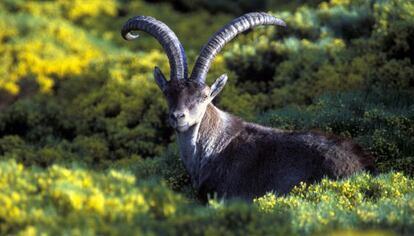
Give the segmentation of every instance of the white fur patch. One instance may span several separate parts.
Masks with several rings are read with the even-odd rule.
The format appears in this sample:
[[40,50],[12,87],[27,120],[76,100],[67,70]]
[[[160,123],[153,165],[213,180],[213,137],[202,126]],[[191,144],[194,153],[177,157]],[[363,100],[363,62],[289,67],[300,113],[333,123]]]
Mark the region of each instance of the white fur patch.
[[208,137],[201,137],[199,132],[200,122],[186,131],[177,133],[178,143],[180,147],[181,157],[187,170],[192,177],[194,187],[198,187],[199,183],[199,176],[200,168],[209,161],[210,158],[213,158],[225,148],[232,139],[226,132],[227,127],[230,125],[231,119],[228,114],[214,107],[214,108],[219,116],[218,122],[219,128],[210,133]]

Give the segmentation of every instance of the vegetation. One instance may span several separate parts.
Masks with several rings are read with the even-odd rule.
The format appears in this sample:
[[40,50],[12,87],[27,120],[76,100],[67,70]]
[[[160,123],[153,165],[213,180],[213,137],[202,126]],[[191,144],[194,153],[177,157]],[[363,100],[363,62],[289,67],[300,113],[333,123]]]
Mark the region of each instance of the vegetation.
[[38,235],[45,233],[52,235],[59,234],[90,235],[98,234],[127,235],[155,234],[164,235],[201,234],[216,235],[239,234],[253,234],[264,235],[271,234],[290,235],[316,233],[322,233],[333,229],[353,227],[363,229],[373,228],[391,230],[404,234],[412,234],[414,221],[414,180],[399,173],[391,173],[374,178],[367,174],[362,174],[343,181],[323,180],[320,184],[307,186],[301,185],[294,189],[291,195],[284,197],[276,197],[270,193],[256,200],[253,206],[240,202],[221,203],[213,199],[208,207],[196,204],[175,193],[162,183],[137,179],[133,174],[113,170],[103,173],[77,168],[63,168],[55,165],[46,169],[28,168],[12,160],[0,162],[0,199],[3,209],[0,213],[1,220],[0,231],[4,234]]
[[294,130],[301,130],[318,129],[326,132],[340,135],[344,138],[351,138],[356,141],[372,153],[376,158],[377,167],[382,173],[391,170],[397,170],[402,171],[409,175],[414,176],[414,141],[413,137],[414,131],[414,122],[412,101],[412,97],[404,93],[393,93],[389,92],[386,97],[379,94],[373,93],[367,94],[358,90],[358,92],[351,92],[338,95],[327,95],[319,98],[311,105],[302,109],[296,106],[292,106],[282,109],[265,113],[259,118],[262,124]]
[[[277,0],[255,1],[115,1],[19,1],[5,0],[0,3],[0,63],[0,234],[40,235],[47,234],[92,235],[96,234],[127,235],[155,234],[166,235],[197,234],[220,235],[229,234],[278,235],[349,234],[386,235],[391,234],[414,235],[414,3],[409,0],[364,1],[360,0],[300,1],[283,4]],[[219,107],[253,121],[275,127],[299,130],[317,129],[356,141],[374,155],[380,174],[374,177],[363,172],[345,180],[324,180],[319,184],[298,186],[288,196],[278,196],[273,193],[257,198],[253,203],[226,201],[212,197],[207,205],[199,202],[179,159],[174,134],[166,122],[166,104],[151,75],[155,64],[168,73],[167,58],[155,40],[145,34],[136,42],[125,42],[119,35],[120,28],[129,17],[140,14],[151,15],[167,23],[183,42],[191,65],[199,49],[212,33],[234,17],[251,10],[266,10],[286,20],[288,29],[263,27],[241,36],[227,47],[215,60],[208,78],[208,83],[226,71],[231,79],[224,92],[215,102]]]

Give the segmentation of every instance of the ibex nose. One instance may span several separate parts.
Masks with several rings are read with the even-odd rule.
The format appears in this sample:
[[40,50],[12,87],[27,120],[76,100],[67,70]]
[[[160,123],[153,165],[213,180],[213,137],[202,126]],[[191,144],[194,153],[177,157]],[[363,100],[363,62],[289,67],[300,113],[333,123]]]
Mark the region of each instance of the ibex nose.
[[184,112],[175,112],[171,113],[171,118],[175,120],[179,120],[184,118],[185,116]]

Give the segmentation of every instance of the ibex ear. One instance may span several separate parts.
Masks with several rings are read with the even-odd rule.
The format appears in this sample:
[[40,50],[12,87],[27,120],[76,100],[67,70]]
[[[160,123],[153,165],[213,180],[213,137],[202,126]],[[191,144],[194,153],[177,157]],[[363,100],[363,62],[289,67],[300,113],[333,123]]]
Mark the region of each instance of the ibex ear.
[[212,99],[217,95],[220,93],[220,92],[224,87],[227,81],[227,77],[228,78],[226,74],[223,74],[215,81],[211,87],[210,98]]
[[162,91],[166,91],[165,90],[167,86],[167,79],[166,81],[165,77],[161,71],[158,67],[155,67],[154,70],[154,77],[157,84],[160,88]]

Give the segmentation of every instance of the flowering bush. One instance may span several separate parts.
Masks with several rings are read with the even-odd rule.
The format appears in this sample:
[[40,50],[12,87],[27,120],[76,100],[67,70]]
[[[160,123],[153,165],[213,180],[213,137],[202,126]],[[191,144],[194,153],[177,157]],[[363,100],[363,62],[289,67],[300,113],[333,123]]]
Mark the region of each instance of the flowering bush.
[[[414,188],[413,71],[414,4],[408,0],[365,1],[355,0],[308,1],[306,6],[283,2],[283,11],[279,11],[280,0],[252,1],[237,1],[240,5],[219,1],[199,1],[207,7],[207,12],[185,0],[173,1],[186,5],[186,12],[175,11],[171,4],[116,0],[100,1],[23,1],[5,0],[0,2],[0,134],[0,235],[11,235],[247,235],[342,235],[365,234],[369,235],[414,234]],[[310,185],[299,185],[289,195],[282,196],[272,193],[257,198],[254,203],[240,202],[236,199],[228,201],[211,197],[206,205],[200,203],[180,160],[173,132],[166,124],[167,108],[162,94],[153,81],[153,68],[158,65],[168,75],[168,60],[157,41],[143,33],[138,44],[126,42],[119,36],[119,29],[128,18],[135,15],[151,15],[167,23],[183,42],[191,65],[199,49],[213,32],[236,16],[228,14],[266,6],[288,23],[288,28],[260,27],[227,46],[215,59],[207,79],[209,84],[225,71],[231,77],[224,91],[215,101],[219,107],[248,119],[271,126],[289,129],[319,129],[346,138],[352,138],[376,157],[376,164],[382,175],[373,176],[363,173],[341,180],[326,180]],[[219,5],[221,13],[213,15]]]
[[404,234],[413,229],[414,219],[412,216],[414,209],[414,197],[413,193],[414,189],[414,184],[413,180],[398,172],[379,176],[374,178],[367,174],[362,174],[356,175],[348,179],[340,181],[322,180],[320,184],[310,185],[302,184],[294,188],[289,196],[283,197],[278,197],[270,193],[260,198],[255,199],[255,203],[263,210],[267,212],[278,211],[288,209],[291,216],[293,228],[297,230],[299,234],[306,234],[329,229],[354,227],[363,228],[371,228],[377,225],[384,229],[393,229],[400,233]]
[[53,166],[44,171],[32,169],[26,170],[23,166],[12,161],[0,163],[1,188],[0,201],[2,208],[0,215],[0,233],[5,234],[24,234],[33,231],[37,234],[45,232],[51,234],[60,234],[65,232],[71,234],[100,234],[104,233],[115,234],[138,232],[144,229],[144,225],[135,225],[138,220],[143,217],[148,220],[161,219],[174,216],[176,212],[176,206],[185,202],[180,196],[175,194],[164,186],[159,184],[155,186],[143,183],[137,186],[135,177],[130,174],[112,170],[104,175],[80,169],[68,169],[57,166]]
[[318,184],[297,186],[289,196],[278,197],[270,193],[255,200],[254,206],[241,202],[212,202],[211,207],[196,205],[179,194],[173,192],[160,182],[138,179],[130,173],[124,171],[110,170],[100,173],[79,168],[66,168],[55,165],[44,170],[36,168],[27,168],[11,160],[0,162],[0,203],[2,207],[0,214],[0,234],[34,235],[45,234],[114,234],[118,235],[155,234],[171,235],[182,234],[223,234],[234,233],[290,235],[305,235],[339,229],[363,228],[389,229],[402,234],[414,233],[414,194],[414,180],[399,173],[391,173],[374,177],[367,174],[356,175],[349,179],[341,181],[324,180]]
[[304,6],[299,8],[294,12],[274,12],[276,16],[287,20],[287,29],[267,27],[241,37],[231,47],[225,54],[225,60],[229,68],[235,72],[239,87],[249,92],[263,102],[256,109],[264,109],[279,107],[293,103],[303,105],[309,105],[315,96],[319,96],[328,91],[333,92],[363,88],[369,89],[400,90],[413,89],[413,44],[411,40],[414,36],[413,5],[412,1],[365,1],[354,0],[350,1],[328,1],[320,3],[317,8]]

